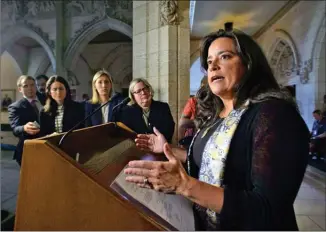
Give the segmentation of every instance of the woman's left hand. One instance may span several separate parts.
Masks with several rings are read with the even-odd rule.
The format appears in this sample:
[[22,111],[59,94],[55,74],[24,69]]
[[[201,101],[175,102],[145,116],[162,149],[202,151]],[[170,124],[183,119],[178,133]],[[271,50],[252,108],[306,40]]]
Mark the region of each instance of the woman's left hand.
[[169,161],[147,161],[143,160],[137,161],[132,161],[128,163],[129,167],[125,169],[124,173],[130,176],[125,177],[127,181],[135,183],[141,187],[148,188],[152,188],[158,191],[166,193],[173,193],[182,194],[188,184],[190,178],[189,177],[183,167],[181,163],[174,155],[168,143],[164,143],[164,152],[168,160]]

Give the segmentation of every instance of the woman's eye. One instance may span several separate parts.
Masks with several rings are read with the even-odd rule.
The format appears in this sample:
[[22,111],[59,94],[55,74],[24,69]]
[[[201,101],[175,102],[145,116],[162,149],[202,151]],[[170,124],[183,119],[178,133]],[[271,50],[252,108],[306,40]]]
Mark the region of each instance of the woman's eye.
[[206,62],[208,63],[207,64],[209,65],[213,62],[210,60]]
[[221,54],[221,59],[225,60],[223,59],[229,59],[230,57],[231,56],[227,54],[223,54],[222,56]]

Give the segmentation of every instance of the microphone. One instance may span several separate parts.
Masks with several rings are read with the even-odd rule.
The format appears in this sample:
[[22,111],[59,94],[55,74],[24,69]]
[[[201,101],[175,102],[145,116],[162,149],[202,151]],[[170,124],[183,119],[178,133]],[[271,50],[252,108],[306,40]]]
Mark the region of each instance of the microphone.
[[[74,130],[88,119],[102,108],[107,105],[112,101],[110,100],[105,103],[97,108],[95,110],[82,120],[80,121],[63,135],[58,144],[58,147],[62,147],[61,146],[65,138],[74,131]],[[131,100],[128,96],[127,98],[120,102],[120,103],[113,107],[112,112],[112,114],[117,107],[127,103]]]
[[118,104],[117,105],[113,107],[112,112],[113,115],[114,110],[118,108],[119,106],[129,103],[131,99],[128,97],[126,98]]

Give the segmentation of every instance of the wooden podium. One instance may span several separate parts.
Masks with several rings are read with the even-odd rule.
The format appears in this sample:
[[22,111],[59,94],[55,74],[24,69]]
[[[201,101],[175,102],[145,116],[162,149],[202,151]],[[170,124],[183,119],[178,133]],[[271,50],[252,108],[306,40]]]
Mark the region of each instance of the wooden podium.
[[[23,230],[27,231],[36,230],[40,231],[49,230],[55,231],[64,230],[90,230],[94,231],[101,230],[135,230],[139,231],[146,230],[167,230],[168,228],[142,209],[128,200],[122,195],[114,191],[110,186],[112,182],[130,160],[141,159],[162,159],[162,157],[140,151],[133,145],[117,158],[97,171],[88,168],[84,165],[95,156],[102,153],[128,139],[134,140],[136,134],[121,124],[110,123],[102,125],[75,131],[68,136],[60,149],[57,145],[63,134],[25,141],[17,202],[15,226],[15,230]],[[79,155],[79,162],[75,160]]]

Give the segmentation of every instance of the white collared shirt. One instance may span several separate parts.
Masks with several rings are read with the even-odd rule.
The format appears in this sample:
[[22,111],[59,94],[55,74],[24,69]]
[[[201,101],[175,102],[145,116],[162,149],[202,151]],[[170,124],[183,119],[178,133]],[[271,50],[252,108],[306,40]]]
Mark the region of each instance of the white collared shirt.
[[109,105],[111,104],[109,104],[107,105],[101,109],[102,113],[102,119],[103,123],[108,123],[108,117]]
[[60,133],[62,133],[63,125],[63,120],[64,110],[64,106],[62,105],[58,105],[57,111],[57,115],[55,117],[55,132]]

